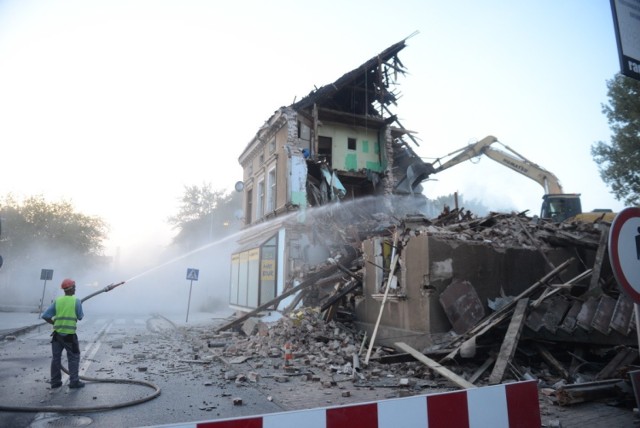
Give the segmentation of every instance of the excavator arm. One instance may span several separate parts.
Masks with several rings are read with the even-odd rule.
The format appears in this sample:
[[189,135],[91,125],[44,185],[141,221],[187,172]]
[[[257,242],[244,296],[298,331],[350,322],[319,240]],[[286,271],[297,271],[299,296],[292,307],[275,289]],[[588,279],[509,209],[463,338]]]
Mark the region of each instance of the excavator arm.
[[[435,173],[440,172],[467,160],[470,160],[481,155],[485,155],[498,163],[511,169],[539,183],[543,188],[546,194],[562,194],[563,190],[559,180],[553,173],[530,161],[509,147],[499,142],[495,136],[488,136],[474,144],[469,145],[450,154],[444,157],[454,156],[442,164],[442,158],[437,159],[433,164]],[[495,143],[502,145],[507,151],[501,150],[491,147]]]
[[[581,213],[581,203],[579,194],[565,194],[559,180],[554,174],[535,163],[530,161],[509,147],[501,143],[493,136],[488,136],[483,139],[451,153],[442,158],[438,158],[432,163],[433,173],[438,173],[462,162],[476,158],[481,155],[485,155],[498,163],[511,169],[539,183],[543,187],[544,193],[540,216],[558,222],[574,217]],[[495,143],[502,145],[505,150],[501,150],[491,146]]]

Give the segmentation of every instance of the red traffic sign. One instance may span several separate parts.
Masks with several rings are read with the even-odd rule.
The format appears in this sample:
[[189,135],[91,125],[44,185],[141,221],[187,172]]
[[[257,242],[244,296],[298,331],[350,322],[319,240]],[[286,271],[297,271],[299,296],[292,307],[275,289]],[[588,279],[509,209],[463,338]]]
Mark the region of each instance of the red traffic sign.
[[622,289],[636,304],[640,304],[640,208],[635,207],[623,209],[615,218],[610,229],[609,240],[609,253],[610,261],[614,275],[619,285]]

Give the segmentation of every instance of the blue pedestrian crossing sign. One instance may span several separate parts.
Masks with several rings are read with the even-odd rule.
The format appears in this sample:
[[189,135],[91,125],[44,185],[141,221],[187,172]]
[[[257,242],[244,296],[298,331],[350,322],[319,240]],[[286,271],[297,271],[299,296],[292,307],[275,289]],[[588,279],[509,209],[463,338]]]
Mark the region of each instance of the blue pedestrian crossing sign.
[[188,268],[187,271],[186,279],[188,280],[197,281],[198,279],[199,274],[199,270],[197,269],[192,268]]

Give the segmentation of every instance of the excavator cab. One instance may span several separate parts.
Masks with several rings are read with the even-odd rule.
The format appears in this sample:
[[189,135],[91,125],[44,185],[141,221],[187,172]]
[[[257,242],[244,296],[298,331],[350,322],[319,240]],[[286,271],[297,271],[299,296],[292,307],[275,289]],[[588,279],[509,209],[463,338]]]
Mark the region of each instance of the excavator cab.
[[547,194],[543,196],[543,200],[540,217],[543,219],[548,219],[556,223],[559,223],[582,213],[580,194]]

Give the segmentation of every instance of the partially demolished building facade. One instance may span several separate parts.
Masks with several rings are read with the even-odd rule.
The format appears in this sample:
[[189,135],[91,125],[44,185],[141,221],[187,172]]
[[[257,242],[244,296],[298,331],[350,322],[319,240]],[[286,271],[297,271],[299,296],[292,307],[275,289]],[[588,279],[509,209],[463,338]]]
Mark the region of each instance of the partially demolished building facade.
[[[298,102],[278,109],[263,125],[238,158],[243,170],[245,229],[231,263],[230,306],[237,310],[237,318],[218,328],[218,332],[242,324],[244,353],[266,357],[291,344],[307,357],[305,364],[333,371],[335,367],[347,367],[355,382],[380,379],[380,365],[419,361],[429,369],[420,377],[412,368],[402,374],[431,379],[435,372],[460,388],[530,379],[532,370],[545,395],[555,404],[568,405],[599,399],[628,400],[626,375],[638,358],[637,322],[633,303],[618,287],[608,260],[607,240],[610,224],[602,217],[592,222],[567,221],[555,224],[523,213],[492,213],[480,219],[461,207],[447,208],[439,215],[428,215],[420,183],[434,172],[433,165],[423,162],[408,145],[414,140],[389,109],[399,97],[394,91],[395,79],[405,71],[397,55],[405,46],[404,39],[330,84],[315,90]],[[286,315],[269,328],[254,315],[275,309]],[[226,353],[238,352],[239,346],[230,346]]]
[[251,310],[274,298],[310,267],[326,260],[330,254],[326,244],[292,225],[303,222],[308,208],[375,195],[412,194],[420,195],[420,182],[427,177],[432,167],[417,156],[408,144],[412,137],[390,110],[398,97],[395,88],[396,79],[406,72],[397,54],[406,46],[403,39],[334,82],[312,91],[309,95],[289,106],[279,108],[258,131],[239,157],[243,172],[245,226],[252,226],[252,233],[241,239],[241,249],[233,255],[230,306],[242,311]]
[[[279,108],[263,125],[238,158],[243,168],[245,235],[239,240],[240,248],[232,255],[230,306],[246,315],[270,308],[289,311],[302,301],[325,312],[328,319],[339,315],[337,305],[348,308],[353,320],[376,344],[393,346],[398,338],[419,350],[442,346],[456,349],[463,337],[470,340],[477,324],[506,308],[512,312],[516,301],[529,299],[527,316],[521,318],[527,334],[550,339],[613,345],[636,345],[636,325],[631,300],[617,289],[606,255],[607,222],[556,225],[517,214],[492,214],[483,220],[457,209],[438,219],[429,219],[419,210],[424,198],[420,184],[433,172],[433,166],[422,161],[410,147],[414,139],[390,110],[398,98],[395,87],[396,78],[406,72],[397,55],[406,46],[403,39],[335,81],[316,90],[292,105]],[[460,336],[450,343],[452,333]]]

